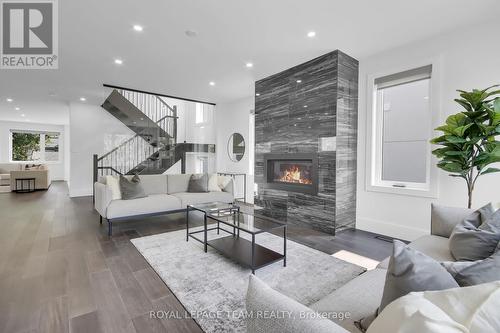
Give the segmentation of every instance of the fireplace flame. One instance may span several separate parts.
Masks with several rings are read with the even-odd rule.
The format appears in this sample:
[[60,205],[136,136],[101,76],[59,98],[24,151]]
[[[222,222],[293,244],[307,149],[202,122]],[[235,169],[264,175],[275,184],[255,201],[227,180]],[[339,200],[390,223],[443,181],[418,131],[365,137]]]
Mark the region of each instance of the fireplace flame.
[[278,181],[283,182],[293,183],[308,184],[312,184],[312,180],[302,176],[300,168],[296,165],[291,165],[290,167],[282,172],[282,176],[278,179]]

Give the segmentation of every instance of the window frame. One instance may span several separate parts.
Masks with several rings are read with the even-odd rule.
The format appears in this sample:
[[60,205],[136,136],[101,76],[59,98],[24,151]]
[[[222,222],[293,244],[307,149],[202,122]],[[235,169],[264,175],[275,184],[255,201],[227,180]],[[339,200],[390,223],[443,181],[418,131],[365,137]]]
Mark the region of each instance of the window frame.
[[429,140],[434,136],[434,128],[438,126],[439,120],[439,112],[441,103],[440,86],[441,79],[439,59],[430,59],[421,63],[415,63],[407,66],[403,66],[367,75],[367,132],[366,161],[366,191],[436,198],[438,197],[438,171],[435,165],[437,161],[432,154],[432,145],[427,141],[427,147],[426,183],[421,183],[403,182],[382,180],[383,142],[383,119],[384,115],[383,110],[377,103],[381,102],[378,97],[378,91],[375,79],[411,70],[430,65],[432,66],[432,71],[430,81],[430,91],[429,95],[430,103],[430,110],[431,114],[429,132]]
[[[61,155],[62,151],[63,133],[56,131],[33,130],[15,129],[10,129],[9,134],[9,163],[28,164],[58,164],[62,163],[62,157]],[[36,134],[40,135],[40,152],[44,152],[41,154],[43,158],[39,160],[33,160],[25,161],[13,160],[13,133],[21,133]],[[46,138],[44,137],[48,134],[52,135],[56,134],[59,136],[58,141],[59,139],[58,159],[54,161],[47,161],[45,157],[45,144]]]

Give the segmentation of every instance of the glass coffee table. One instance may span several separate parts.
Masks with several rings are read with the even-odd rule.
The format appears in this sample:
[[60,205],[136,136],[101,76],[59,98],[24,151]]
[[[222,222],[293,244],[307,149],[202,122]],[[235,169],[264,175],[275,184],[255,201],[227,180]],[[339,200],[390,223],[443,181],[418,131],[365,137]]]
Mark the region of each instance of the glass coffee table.
[[[240,210],[239,206],[230,203],[216,202],[209,203],[197,204],[192,205],[188,205],[186,211],[186,242],[191,237],[196,240],[201,241],[193,235],[200,233],[204,233],[204,241],[201,242],[204,243],[204,251],[207,252],[207,246],[206,242],[207,236],[207,232],[211,230],[217,230],[218,235],[220,232],[220,226],[218,222],[216,227],[208,227],[207,222],[207,216],[212,215],[222,215],[231,215]],[[204,216],[204,226],[203,230],[191,231],[189,229],[189,219],[191,211],[197,211],[201,212]]]
[[[210,203],[212,204],[194,205],[188,206],[187,213],[187,232],[186,241],[190,237],[204,244],[205,253],[209,246],[226,256],[238,262],[242,265],[251,268],[253,274],[255,274],[255,270],[279,261],[283,260],[283,266],[286,266],[286,224],[267,217],[256,216],[241,212],[238,206],[230,204]],[[280,253],[263,246],[256,243],[256,236],[262,233],[279,230],[282,229],[283,241],[283,253]],[[203,230],[189,232],[189,211],[196,210],[205,213]],[[207,232],[211,230],[217,230],[218,235],[221,231],[229,235],[208,240]],[[251,236],[251,240],[239,236],[241,231]],[[208,220],[216,221],[216,226],[208,227]],[[204,233],[203,240],[195,236],[199,233]]]

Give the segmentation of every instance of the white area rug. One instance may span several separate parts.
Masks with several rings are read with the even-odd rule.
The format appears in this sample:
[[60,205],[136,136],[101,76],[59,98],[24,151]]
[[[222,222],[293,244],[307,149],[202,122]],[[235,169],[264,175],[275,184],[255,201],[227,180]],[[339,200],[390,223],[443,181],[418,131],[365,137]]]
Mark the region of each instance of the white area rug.
[[[209,247],[208,253],[204,253],[202,244],[192,239],[186,242],[185,231],[177,231],[130,240],[159,275],[189,312],[204,313],[194,318],[205,332],[246,332],[245,321],[241,315],[245,310],[245,300],[250,270],[237,264]],[[319,251],[288,240],[287,245],[287,267],[280,261],[256,271],[256,275],[275,289],[305,305],[311,304],[340,287],[363,272],[363,268],[346,262]],[[256,242],[282,254],[283,239],[268,233],[256,235]],[[209,239],[218,237],[215,232],[210,232]]]

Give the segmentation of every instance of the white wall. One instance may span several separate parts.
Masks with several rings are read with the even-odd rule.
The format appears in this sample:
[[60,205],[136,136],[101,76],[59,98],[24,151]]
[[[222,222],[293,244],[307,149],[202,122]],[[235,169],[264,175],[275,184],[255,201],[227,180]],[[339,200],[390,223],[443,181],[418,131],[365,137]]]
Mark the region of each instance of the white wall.
[[22,122],[0,121],[0,163],[11,163],[11,146],[10,142],[11,138],[11,129],[39,131],[52,131],[61,133],[59,146],[60,162],[45,162],[49,169],[51,180],[65,180],[65,160],[66,158],[65,153],[66,149],[65,130],[65,126],[60,125],[42,124],[27,122]]
[[93,177],[93,154],[101,155],[109,151],[135,134],[131,130],[99,106],[80,103],[70,103],[70,139],[71,143],[70,168],[70,181],[69,185],[71,197],[92,195]]
[[[216,108],[216,124],[217,144],[216,148],[217,162],[217,172],[239,172],[247,174],[247,202],[253,203],[253,186],[254,180],[253,173],[251,174],[250,162],[254,163],[250,156],[254,149],[249,149],[249,117],[251,110],[254,110],[254,96],[242,99],[230,103],[218,104]],[[231,161],[228,155],[227,148],[228,140],[233,133],[241,133],[245,140],[246,150],[241,161],[237,162]],[[237,185],[237,196],[242,196],[243,190],[243,184],[242,177],[238,176],[236,181]]]
[[210,106],[211,111],[207,122],[203,124],[196,124],[196,103],[169,98],[161,97],[170,107],[177,106],[178,121],[177,128],[177,141],[180,142],[195,143],[212,144],[216,143],[214,112],[214,107]]
[[[367,174],[365,164],[367,156],[366,146],[367,120],[367,77],[382,72],[397,71],[402,68],[419,67],[423,62],[438,59],[440,76],[439,83],[441,108],[431,111],[438,113],[440,123],[444,122],[447,116],[462,110],[453,100],[457,95],[456,89],[486,88],[491,85],[500,83],[500,68],[499,63],[500,43],[497,43],[500,23],[491,23],[484,25],[458,31],[395,49],[360,60],[358,150],[357,209],[357,228],[411,240],[430,231],[430,202],[437,202],[447,205],[466,207],[467,199],[465,181],[447,176],[445,172],[439,170],[438,185],[438,197],[428,198],[366,191],[365,178]],[[491,201],[495,202],[500,201],[500,173],[480,177],[474,194],[474,206],[477,207]]]

